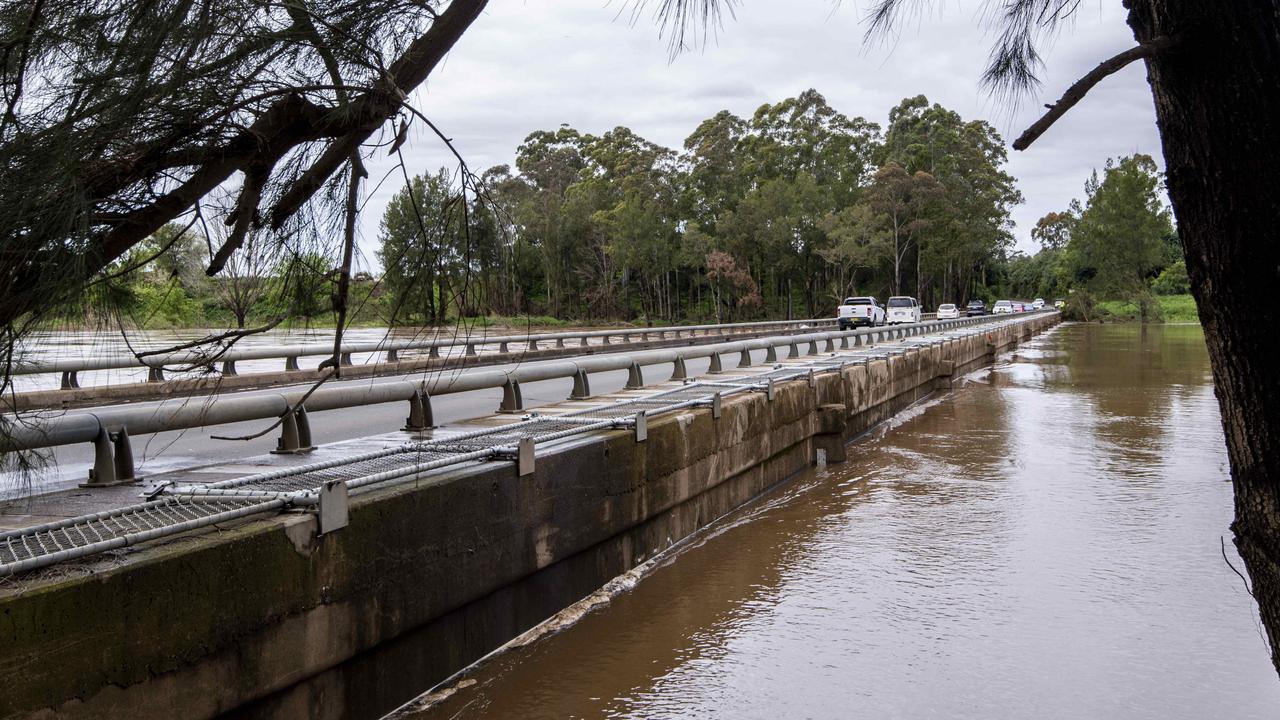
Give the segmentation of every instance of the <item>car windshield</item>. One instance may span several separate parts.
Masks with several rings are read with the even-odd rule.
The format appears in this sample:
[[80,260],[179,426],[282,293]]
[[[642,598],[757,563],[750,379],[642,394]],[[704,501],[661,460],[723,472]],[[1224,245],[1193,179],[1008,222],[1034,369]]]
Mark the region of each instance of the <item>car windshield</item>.
[[953,304],[944,304],[939,307],[939,310],[946,311],[953,310],[957,307]]
[[982,307],[985,305],[984,301],[979,300],[975,300],[968,303],[968,307]]
[[1005,300],[1001,300],[996,302],[996,306],[1010,306],[1012,303],[1009,301]]
[[845,299],[844,304],[847,305],[851,305],[874,304],[874,299],[867,297],[851,297]]

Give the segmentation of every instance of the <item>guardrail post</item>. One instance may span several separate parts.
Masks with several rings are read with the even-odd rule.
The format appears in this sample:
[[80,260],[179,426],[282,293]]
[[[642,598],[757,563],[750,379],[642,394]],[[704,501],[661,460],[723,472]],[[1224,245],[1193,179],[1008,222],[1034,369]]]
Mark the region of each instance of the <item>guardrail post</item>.
[[737,367],[742,368],[750,367],[752,363],[751,355],[749,349],[742,349],[740,353],[739,361]]
[[810,341],[809,346],[808,355],[819,355],[817,340],[815,339]]
[[474,343],[468,342],[465,347],[465,356],[473,356],[477,355]]
[[645,410],[640,410],[636,415],[634,419],[634,427],[635,439],[637,443],[647,441],[647,416]]
[[[844,350],[845,349],[849,349],[849,337],[846,335],[841,335],[841,342],[840,349]],[[856,343],[856,336],[855,341]]]
[[558,348],[564,348],[565,346],[564,339],[562,338],[557,338],[555,347]]
[[788,359],[794,359],[799,357],[800,355],[797,344],[793,340],[789,345]]
[[133,457],[129,436],[126,428],[122,427],[118,431],[112,432],[102,427],[94,441],[95,451],[94,467],[90,469],[87,482],[80,487],[104,487],[136,481]]
[[522,394],[518,379],[508,377],[503,386],[503,398],[499,408],[499,412],[504,413],[511,413],[523,410],[523,405]]
[[508,342],[504,341],[500,343],[499,352],[504,354],[509,352]]
[[439,347],[433,344],[429,349],[428,359],[440,358]]
[[640,388],[644,386],[644,381],[641,366],[637,363],[633,362],[628,371],[628,378],[625,388],[630,389]]
[[148,382],[155,383],[165,382],[163,370],[161,367],[150,367],[148,373]]
[[[608,333],[602,337],[601,345],[609,345],[611,344]],[[586,337],[583,338],[583,343],[586,344]]]
[[403,430],[410,431],[416,431],[428,429],[434,427],[433,414],[429,393],[424,389],[412,395],[409,399],[410,410]]
[[631,341],[631,334],[629,333],[623,333],[622,336],[622,342],[626,343],[630,343]]
[[710,356],[710,360],[708,372],[710,374],[718,374],[723,372],[721,360],[719,353],[715,353]]
[[[579,347],[588,347],[589,345],[588,338],[584,336],[580,338]],[[606,338],[607,340],[607,335]]]
[[234,360],[224,360],[222,363],[222,374],[225,376],[236,376],[237,374]]
[[527,345],[527,351],[535,351],[539,349],[536,339],[529,339]]
[[673,370],[670,380],[680,380],[685,379],[688,377],[685,363],[683,357],[677,357],[673,364]]
[[776,349],[772,344],[768,345],[765,360],[766,363],[772,363],[777,362],[778,358],[777,357]]
[[385,362],[390,363],[399,361],[398,353],[398,349],[389,349],[386,353],[385,358]]
[[300,369],[297,356],[288,356],[285,360],[285,371],[297,371]]
[[591,395],[588,374],[580,368],[575,371],[573,388],[569,399],[574,400],[588,399]]
[[80,387],[76,371],[63,371],[61,378],[61,389],[75,389]]
[[299,406],[294,414],[295,422],[298,429],[298,435],[300,447],[307,451],[313,450],[314,448],[308,414],[304,406]]
[[300,406],[295,410],[285,415],[281,423],[281,435],[277,441],[277,449],[270,451],[274,454],[295,454],[308,452],[314,449],[311,440],[309,421],[306,415],[305,408]]
[[345,353],[340,353],[339,362],[341,366],[349,366],[353,365],[352,357],[350,352],[343,352]]
[[89,471],[86,486],[101,486],[114,485],[116,480],[110,432],[105,428],[100,428],[99,432],[94,441],[94,452],[95,456],[94,465]]

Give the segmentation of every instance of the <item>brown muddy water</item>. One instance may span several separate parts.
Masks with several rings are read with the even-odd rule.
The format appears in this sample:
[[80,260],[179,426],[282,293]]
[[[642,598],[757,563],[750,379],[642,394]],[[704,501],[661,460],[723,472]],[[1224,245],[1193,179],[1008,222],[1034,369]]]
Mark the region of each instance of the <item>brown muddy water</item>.
[[[1231,487],[1211,379],[1200,328],[1066,325],[967,378],[960,388],[917,406],[851,447],[851,462],[804,474],[667,557],[637,585],[568,628],[474,666],[437,704],[403,713],[414,720],[450,718],[1274,718],[1280,715],[1280,684],[1271,667],[1252,601],[1225,561],[1220,543],[1231,519]],[[1228,539],[1225,554],[1241,568]]]

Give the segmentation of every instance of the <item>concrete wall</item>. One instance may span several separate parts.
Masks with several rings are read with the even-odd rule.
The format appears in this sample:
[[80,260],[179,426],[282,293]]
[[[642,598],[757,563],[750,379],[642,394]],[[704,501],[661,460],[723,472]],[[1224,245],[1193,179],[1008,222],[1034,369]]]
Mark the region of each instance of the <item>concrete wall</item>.
[[[1024,334],[1009,327],[818,376],[814,388],[802,380],[780,386],[771,402],[761,392],[729,398],[718,421],[704,408],[652,418],[647,442],[638,445],[630,432],[608,433],[539,454],[535,474],[519,479],[510,465],[492,464],[362,496],[353,503],[349,527],[317,539],[311,515],[285,515],[142,550],[121,563],[102,561],[74,571],[60,570],[0,590],[0,717],[138,718],[142,717],[375,718],[709,522],[775,486],[811,462],[817,446],[832,449],[932,390],[936,383]],[[1036,330],[1057,320],[1052,316],[1026,319]]]

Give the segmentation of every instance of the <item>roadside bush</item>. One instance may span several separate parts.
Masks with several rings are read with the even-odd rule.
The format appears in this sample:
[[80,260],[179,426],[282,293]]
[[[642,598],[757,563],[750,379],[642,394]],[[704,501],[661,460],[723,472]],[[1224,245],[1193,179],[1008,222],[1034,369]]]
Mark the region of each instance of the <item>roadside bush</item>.
[[1096,301],[1091,294],[1083,290],[1078,290],[1069,295],[1062,311],[1063,318],[1067,320],[1090,322],[1100,319]]

